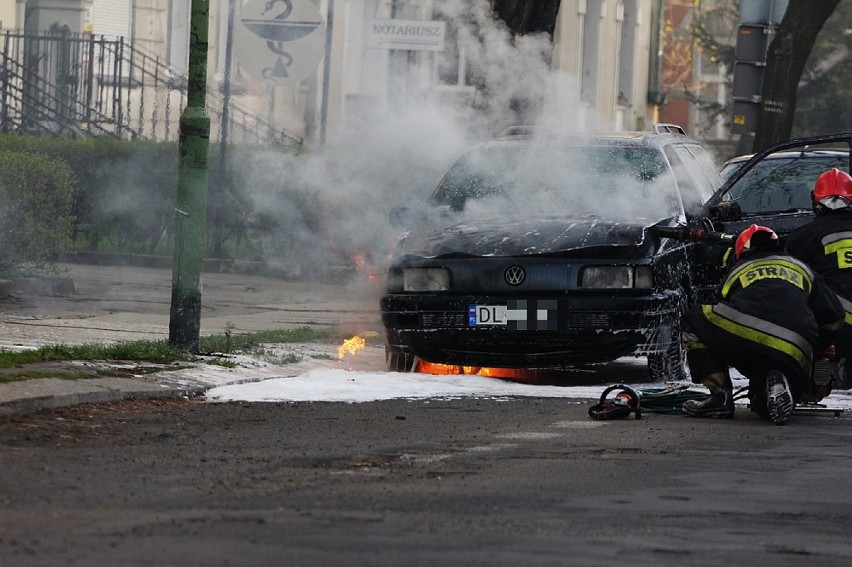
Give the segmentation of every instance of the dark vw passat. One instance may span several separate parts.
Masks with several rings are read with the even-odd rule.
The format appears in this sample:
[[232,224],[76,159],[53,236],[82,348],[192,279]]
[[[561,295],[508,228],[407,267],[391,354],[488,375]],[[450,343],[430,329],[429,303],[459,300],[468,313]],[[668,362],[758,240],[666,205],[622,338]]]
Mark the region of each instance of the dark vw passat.
[[677,379],[683,376],[683,359],[679,336],[679,319],[689,297],[695,275],[690,268],[694,249],[691,244],[655,237],[649,227],[686,225],[703,209],[723,180],[703,148],[672,125],[659,125],[654,132],[575,137],[539,133],[517,128],[463,156],[446,174],[431,197],[429,211],[402,215],[415,219],[399,239],[387,277],[387,291],[381,301],[389,370],[413,371],[421,361],[462,367],[561,368],[608,362],[624,356],[647,356],[652,379]]

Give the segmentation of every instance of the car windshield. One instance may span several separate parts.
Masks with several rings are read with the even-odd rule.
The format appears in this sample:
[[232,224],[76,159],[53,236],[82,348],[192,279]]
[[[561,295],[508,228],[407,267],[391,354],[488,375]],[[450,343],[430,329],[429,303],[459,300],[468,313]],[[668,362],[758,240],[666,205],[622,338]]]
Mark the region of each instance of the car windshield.
[[456,210],[496,216],[540,214],[555,215],[591,215],[609,218],[645,218],[660,219],[679,214],[682,208],[675,192],[673,180],[667,171],[659,151],[645,147],[611,145],[601,146],[566,146],[535,144],[498,143],[484,147],[465,156],[451,168],[433,195],[433,201]]
[[[801,154],[789,157],[765,159],[757,164],[740,179],[731,189],[729,193],[731,197],[739,202],[740,208],[744,214],[771,213],[811,209],[811,191],[818,176],[830,168],[848,169],[848,158],[840,154]],[[722,175],[727,179],[743,164],[728,164]]]

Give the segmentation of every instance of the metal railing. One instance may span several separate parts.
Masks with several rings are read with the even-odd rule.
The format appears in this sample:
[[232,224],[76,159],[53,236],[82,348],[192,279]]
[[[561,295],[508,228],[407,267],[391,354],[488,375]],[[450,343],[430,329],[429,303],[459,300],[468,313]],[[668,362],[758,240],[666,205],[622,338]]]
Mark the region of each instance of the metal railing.
[[[186,78],[172,68],[162,58],[152,56],[126,42],[124,38],[75,34],[60,30],[37,34],[26,34],[10,31],[3,32],[0,77],[0,130],[78,136],[112,136],[126,139],[137,138],[158,141],[176,140],[179,135],[180,114],[186,103]],[[208,109],[211,119],[211,139],[226,131],[229,143],[299,145],[301,138],[242,108],[231,98],[224,113],[225,101],[220,93],[212,89],[208,94]],[[222,124],[223,114],[227,115],[228,125]]]

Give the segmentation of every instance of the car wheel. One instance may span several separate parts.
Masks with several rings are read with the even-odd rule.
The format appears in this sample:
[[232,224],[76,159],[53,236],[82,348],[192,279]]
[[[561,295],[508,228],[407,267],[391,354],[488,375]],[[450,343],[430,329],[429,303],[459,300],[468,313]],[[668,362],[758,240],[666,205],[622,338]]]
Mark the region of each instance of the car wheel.
[[651,379],[656,382],[665,381],[680,381],[686,379],[685,356],[678,329],[674,329],[672,338],[670,342],[669,346],[665,352],[652,354],[648,354],[648,367]]
[[413,372],[416,359],[415,354],[386,350],[386,362],[387,370],[391,372],[405,372],[403,373]]

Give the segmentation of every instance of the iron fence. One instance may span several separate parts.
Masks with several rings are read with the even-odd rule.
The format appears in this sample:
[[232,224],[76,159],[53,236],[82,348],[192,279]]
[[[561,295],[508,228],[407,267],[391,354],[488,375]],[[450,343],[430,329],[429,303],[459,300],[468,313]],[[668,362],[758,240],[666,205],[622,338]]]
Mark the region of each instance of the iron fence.
[[[72,136],[112,136],[124,139],[173,140],[178,139],[180,114],[186,103],[186,78],[158,57],[152,56],[135,47],[123,38],[71,33],[63,30],[55,30],[39,34],[26,34],[9,30],[2,35],[0,82],[0,132],[45,133]],[[229,143],[299,145],[301,139],[238,105],[233,99],[226,101],[220,93],[210,90],[207,99],[211,123],[211,140],[226,132]]]

